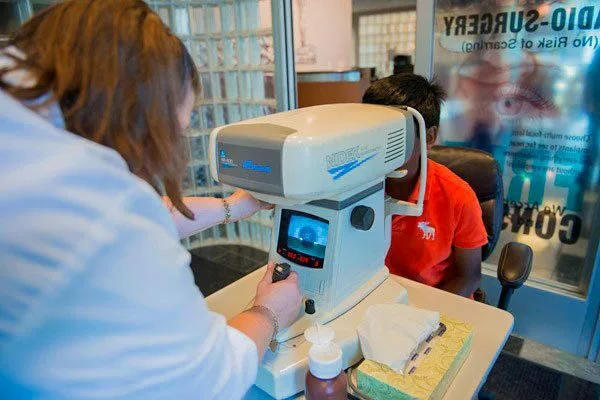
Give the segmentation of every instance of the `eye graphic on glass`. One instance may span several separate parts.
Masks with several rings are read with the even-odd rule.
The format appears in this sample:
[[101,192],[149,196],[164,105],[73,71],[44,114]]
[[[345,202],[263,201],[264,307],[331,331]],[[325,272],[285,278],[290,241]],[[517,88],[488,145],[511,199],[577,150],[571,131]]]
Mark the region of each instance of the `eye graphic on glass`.
[[522,107],[523,103],[520,99],[516,98],[507,98],[496,102],[496,108],[499,113],[505,115],[510,116],[514,116],[518,114]]
[[468,100],[478,108],[487,111],[493,111],[498,118],[503,119],[556,117],[557,109],[553,99],[553,93],[548,91],[545,82],[557,74],[558,69],[553,66],[539,63],[533,55],[527,55],[524,61],[512,64],[508,64],[501,60],[479,60],[472,58],[468,60],[458,69],[458,95]]
[[517,85],[508,85],[501,88],[495,93],[493,101],[494,108],[500,117],[508,118],[525,117],[540,117],[553,114],[556,108],[552,101],[544,98],[537,90]]

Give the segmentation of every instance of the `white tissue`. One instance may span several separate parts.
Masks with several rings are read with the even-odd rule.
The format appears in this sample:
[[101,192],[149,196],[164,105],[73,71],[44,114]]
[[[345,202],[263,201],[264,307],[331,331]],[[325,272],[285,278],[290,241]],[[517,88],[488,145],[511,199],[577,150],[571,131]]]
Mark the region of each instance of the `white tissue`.
[[367,309],[363,318],[358,327],[358,334],[364,358],[387,365],[397,373],[402,373],[407,363],[420,344],[439,327],[439,313],[420,309],[401,304],[382,304],[372,306]]

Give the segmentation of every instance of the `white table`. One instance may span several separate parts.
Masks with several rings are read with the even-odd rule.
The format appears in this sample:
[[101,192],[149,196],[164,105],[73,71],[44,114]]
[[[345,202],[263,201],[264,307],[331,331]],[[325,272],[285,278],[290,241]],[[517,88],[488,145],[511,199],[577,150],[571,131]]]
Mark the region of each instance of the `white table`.
[[401,277],[393,276],[408,290],[409,304],[417,307],[436,311],[471,324],[474,328],[471,352],[446,393],[444,400],[462,400],[471,398],[479,392],[508,337],[512,330],[514,318],[511,314],[503,310],[490,306],[437,289]]
[[[444,400],[465,400],[473,397],[479,392],[508,337],[513,328],[513,316],[505,311],[430,287],[398,276],[392,277],[407,289],[410,305],[417,307],[436,311],[471,324],[474,328],[471,352],[446,393]],[[223,301],[218,292],[207,298],[208,305],[215,311],[222,313],[227,317],[232,317],[233,302]],[[264,397],[253,391],[247,399],[269,398],[268,396]],[[244,294],[240,293],[240,297],[247,298]],[[218,307],[213,304],[219,303]]]

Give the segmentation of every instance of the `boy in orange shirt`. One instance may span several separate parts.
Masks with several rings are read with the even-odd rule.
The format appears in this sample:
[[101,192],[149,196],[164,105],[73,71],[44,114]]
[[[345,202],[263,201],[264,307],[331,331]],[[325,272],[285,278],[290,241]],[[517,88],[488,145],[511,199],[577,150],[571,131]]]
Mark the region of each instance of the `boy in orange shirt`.
[[[427,161],[427,180],[423,214],[419,217],[403,216],[394,216],[392,223],[392,242],[386,258],[386,264],[391,272],[465,297],[472,297],[479,286],[481,278],[481,247],[487,243],[487,234],[483,223],[481,208],[474,192],[468,184],[448,169],[432,160]],[[441,104],[445,97],[445,92],[441,87],[419,75],[411,74],[400,74],[379,80],[372,84],[363,96],[363,103],[414,107],[422,114],[426,123],[427,147],[431,148],[437,139]],[[386,191],[388,195],[399,200],[417,201],[419,185],[420,145],[416,139],[412,156],[402,168],[410,171],[404,178],[387,178]]]

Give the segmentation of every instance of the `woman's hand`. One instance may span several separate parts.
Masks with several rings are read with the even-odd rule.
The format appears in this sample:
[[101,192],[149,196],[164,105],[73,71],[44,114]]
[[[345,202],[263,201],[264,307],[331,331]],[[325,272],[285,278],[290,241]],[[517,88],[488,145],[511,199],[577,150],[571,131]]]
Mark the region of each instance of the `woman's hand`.
[[239,188],[235,193],[228,197],[227,200],[230,206],[232,221],[236,221],[247,218],[259,211],[271,209],[275,206],[261,201],[255,198],[249,193]]
[[299,288],[297,274],[293,271],[286,279],[272,283],[274,264],[268,264],[266,273],[258,285],[254,304],[267,308],[272,312],[273,316],[267,315],[261,312],[256,312],[251,309],[239,314],[228,321],[228,325],[238,330],[253,340],[257,347],[259,359],[263,357],[273,337],[275,326],[272,319],[274,315],[280,330],[285,328],[295,321],[299,314],[302,301],[302,295]]
[[297,319],[301,306],[303,297],[298,284],[298,274],[292,271],[286,279],[273,283],[272,279],[274,267],[272,263],[267,266],[267,270],[263,278],[258,285],[254,304],[263,306],[271,310],[275,315],[279,324],[280,329],[286,328]]

